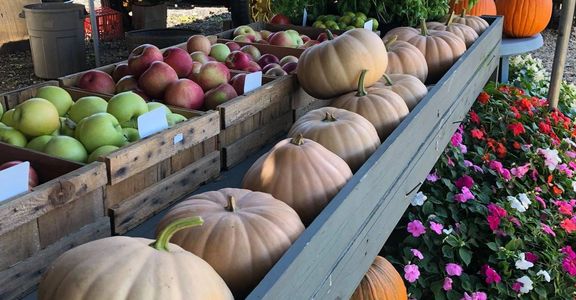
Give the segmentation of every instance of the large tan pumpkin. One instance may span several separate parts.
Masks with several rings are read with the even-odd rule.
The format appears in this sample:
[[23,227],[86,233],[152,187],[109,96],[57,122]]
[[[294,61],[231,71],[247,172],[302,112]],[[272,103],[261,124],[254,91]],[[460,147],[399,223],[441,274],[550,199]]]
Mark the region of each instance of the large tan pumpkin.
[[473,29],[480,36],[489,26],[488,22],[480,17],[476,16],[472,16],[466,15],[466,14],[465,10],[460,16],[454,16],[453,21],[453,23],[458,23],[462,24],[467,25]]
[[549,22],[552,15],[553,1],[551,0],[496,0],[497,13],[504,16],[503,33],[510,37],[517,38],[530,37],[544,30]]
[[407,291],[401,276],[389,262],[384,258],[377,255],[374,261],[358,286],[350,299],[353,300],[407,300]]
[[385,74],[382,79],[377,82],[373,87],[381,87],[390,89],[402,97],[408,107],[410,111],[427,95],[428,91],[427,87],[417,78],[411,75],[405,74]]
[[298,137],[285,139],[276,144],[271,150],[262,156],[252,165],[243,178],[242,187],[247,189],[269,193],[290,206],[296,211],[306,225],[311,223],[314,219],[352,176],[352,171],[345,161],[315,141],[298,136]]
[[457,1],[453,1],[452,8],[456,14],[461,14],[465,9],[468,14],[473,16],[492,15],[496,15],[497,13],[496,5],[494,0],[479,0],[471,7],[469,7],[469,0],[459,0]]
[[384,40],[388,52],[388,66],[385,74],[409,74],[417,77],[421,82],[425,82],[428,72],[428,68],[425,57],[419,49],[409,43],[397,39],[397,36],[393,36],[388,40]]
[[454,23],[453,20],[454,15],[452,15],[446,23],[434,22],[427,22],[427,26],[429,29],[442,31],[442,30],[450,32],[461,38],[465,43],[467,48],[471,46],[479,37],[475,30],[469,26],[464,24],[458,23]]
[[201,216],[204,220],[204,226],[181,230],[174,235],[172,242],[200,257],[210,264],[223,279],[237,297],[245,297],[259,282],[303,231],[304,226],[296,212],[286,204],[276,199],[269,194],[242,189],[225,188],[218,191],[212,191],[192,196],[174,206],[168,212],[158,224],[157,230],[161,231],[171,223],[192,216]]
[[390,30],[386,33],[382,39],[385,42],[393,39],[395,40],[402,41],[406,41],[413,37],[418,35],[420,34],[420,30],[416,29],[416,28],[404,26],[405,27],[397,27]]
[[290,137],[297,137],[300,133],[306,138],[313,140],[317,142],[346,161],[350,167],[352,171],[357,171],[377,148],[380,144],[380,140],[377,132],[373,125],[361,115],[345,110],[332,107],[323,107],[309,112],[297,120],[293,125],[288,135]]
[[202,224],[202,218],[195,217],[186,219],[170,224],[158,237],[157,241],[143,238],[136,238],[121,236],[110,237],[83,244],[64,253],[48,268],[39,285],[38,296],[39,300],[146,300],[169,299],[174,300],[233,299],[232,294],[222,279],[209,264],[200,258],[176,245],[167,243],[177,230],[187,226],[197,226]]
[[389,89],[381,87],[373,87],[365,89],[363,83],[363,77],[366,72],[364,69],[359,80],[358,87],[358,91],[349,93],[336,98],[332,101],[331,106],[351,111],[359,114],[364,117],[373,124],[377,131],[381,141],[383,142],[408,114],[409,110],[404,100],[397,94]]
[[388,60],[386,49],[383,42],[378,35],[369,30],[363,29],[352,29],[337,37],[305,50],[301,55],[298,62],[297,71],[298,80],[303,89],[311,96],[321,99],[327,99],[337,96],[355,89],[360,73],[364,69],[371,70],[365,81],[367,86],[372,85],[383,75],[387,68]]

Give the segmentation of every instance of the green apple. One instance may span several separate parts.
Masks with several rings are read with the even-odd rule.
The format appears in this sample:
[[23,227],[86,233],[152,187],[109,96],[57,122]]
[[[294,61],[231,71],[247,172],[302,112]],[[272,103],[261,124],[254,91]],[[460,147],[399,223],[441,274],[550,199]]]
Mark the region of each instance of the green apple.
[[132,142],[136,141],[140,139],[139,131],[136,129],[127,127],[122,129],[123,133],[126,138],[128,142]]
[[2,104],[0,102],[0,121],[2,118],[2,116],[4,112],[4,108]]
[[351,24],[357,28],[363,28],[364,26],[365,21],[366,23],[366,19],[362,18],[356,18],[353,24]]
[[347,15],[340,17],[338,21],[338,22],[343,23],[347,25],[351,23],[352,21],[352,17],[348,15]]
[[38,151],[43,152],[45,145],[55,136],[49,135],[44,135],[36,137],[26,144],[26,148]]
[[356,17],[356,14],[354,12],[350,11],[345,11],[347,12],[344,12],[343,16],[348,16],[352,18]]
[[357,28],[353,26],[348,26],[344,28],[346,29],[344,30],[349,30]]
[[311,25],[316,28],[320,28],[320,26],[324,26],[323,22],[318,20],[316,21]]
[[230,53],[231,52],[227,45],[220,43],[216,43],[211,46],[211,50],[209,56],[213,57],[215,59],[220,62],[225,62],[225,61],[227,57]]
[[95,96],[87,96],[79,99],[71,106],[68,112],[68,117],[76,123],[80,122],[84,118],[93,114],[101,112],[106,112],[108,103],[107,101],[99,97]]
[[298,46],[303,45],[303,43],[302,39],[297,31],[292,29],[290,29],[285,31],[291,38],[293,41],[294,45]]
[[123,127],[134,127],[128,124],[134,124],[139,116],[143,114],[148,112],[148,106],[144,99],[139,95],[131,91],[127,91],[115,95],[108,101],[107,112],[115,117],[121,125]]
[[320,22],[323,22],[327,20],[327,16],[325,15],[320,15],[316,20]]
[[60,116],[64,116],[72,105],[74,103],[70,94],[64,89],[60,87],[56,86],[45,86],[38,89],[36,96],[36,98],[42,98],[47,100],[51,102],[56,108]]
[[122,146],[127,143],[127,141],[123,134],[122,129],[117,119],[112,115],[108,113],[97,113],[81,120],[77,125],[75,132],[75,136],[85,147],[89,153],[100,147],[106,145]]
[[2,142],[21,147],[25,147],[27,143],[27,140],[24,134],[23,134],[19,131],[11,127],[0,127],[0,142]]
[[379,25],[378,21],[374,18],[369,18],[368,21],[371,20],[373,21],[372,30],[375,31],[377,30]]
[[32,137],[50,134],[60,128],[60,121],[58,111],[54,105],[47,100],[40,98],[33,98],[28,100],[27,100],[15,107],[15,110],[12,116],[12,120],[14,124],[14,127],[24,134]]
[[165,111],[167,115],[172,113],[172,111],[165,105],[161,103],[157,102],[149,102],[147,103],[148,107],[148,110],[151,111],[160,107],[162,107]]
[[170,113],[172,114],[168,114],[167,117],[168,125],[171,127],[178,123],[186,121],[187,119],[186,117],[180,114],[174,113]]
[[93,151],[88,157],[86,161],[88,163],[98,160],[99,157],[106,155],[118,149],[119,149],[119,147],[111,145],[106,145],[98,148]]
[[1,122],[8,126],[13,127],[14,125],[13,118],[13,114],[15,110],[16,109],[10,109],[4,113],[2,117]]
[[356,12],[355,16],[357,17],[355,18],[361,18],[365,20],[369,19],[368,18],[364,13],[360,12]]
[[65,117],[60,117],[60,121],[61,123],[59,131],[59,135],[64,135],[73,137],[76,126],[76,123],[70,119]]
[[50,155],[69,160],[79,162],[85,162],[88,156],[87,152],[85,148],[81,142],[74,138],[69,136],[54,136],[47,142],[44,148],[43,152]]

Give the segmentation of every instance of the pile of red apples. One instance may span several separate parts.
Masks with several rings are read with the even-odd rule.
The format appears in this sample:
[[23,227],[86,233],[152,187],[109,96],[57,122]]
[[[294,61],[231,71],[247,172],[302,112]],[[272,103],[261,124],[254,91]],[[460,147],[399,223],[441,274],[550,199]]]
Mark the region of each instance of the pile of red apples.
[[[315,39],[303,34],[301,34],[295,30],[291,29],[281,31],[273,32],[266,30],[262,30],[258,31],[246,25],[243,25],[236,28],[233,33],[233,41],[245,43],[253,43],[268,44],[278,46],[305,49],[318,44],[328,39],[327,33],[322,33]],[[338,35],[334,35],[335,38]]]

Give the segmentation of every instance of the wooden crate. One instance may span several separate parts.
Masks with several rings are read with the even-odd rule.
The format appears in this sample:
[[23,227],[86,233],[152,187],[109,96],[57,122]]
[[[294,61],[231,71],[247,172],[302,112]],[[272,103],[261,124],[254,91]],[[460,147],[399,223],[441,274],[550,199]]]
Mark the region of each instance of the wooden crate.
[[97,162],[86,165],[56,158],[40,153],[0,143],[0,164],[14,160],[29,161],[37,172],[41,182],[28,193],[13,197],[0,203],[0,299],[15,299],[21,297],[34,288],[45,268],[62,253],[75,246],[110,235],[110,221],[104,206],[104,192],[107,181],[105,163]]
[[[220,154],[217,143],[220,130],[220,121],[219,112],[215,111],[201,112],[170,107],[173,112],[182,114],[189,119],[161,132],[123,147],[100,158],[105,163],[108,181],[104,194],[105,206],[109,211],[113,226],[113,233],[120,234],[135,226],[194,190],[200,185],[220,175]],[[58,85],[57,81],[51,81],[2,95],[9,109],[35,95],[38,88],[47,85]],[[75,100],[81,97],[94,94],[75,88],[65,88]],[[173,142],[178,136],[182,137],[178,143]],[[105,99],[109,99],[110,95],[100,95]]]

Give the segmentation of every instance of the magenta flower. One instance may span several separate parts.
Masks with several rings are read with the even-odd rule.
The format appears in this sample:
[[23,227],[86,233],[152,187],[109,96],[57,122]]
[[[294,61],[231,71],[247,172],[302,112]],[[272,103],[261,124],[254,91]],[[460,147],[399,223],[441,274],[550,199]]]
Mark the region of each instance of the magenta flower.
[[442,224],[431,221],[430,224],[430,229],[436,233],[436,234],[441,235],[442,233],[443,226]]
[[576,152],[572,151],[566,151],[565,153],[568,157],[572,158],[576,158]]
[[512,288],[515,292],[519,293],[521,289],[523,286],[524,285],[520,282],[516,281],[512,286]]
[[424,226],[421,221],[417,220],[416,220],[409,222],[407,228],[408,232],[412,234],[412,236],[417,237],[425,233],[426,230]]
[[537,262],[539,258],[537,254],[530,252],[525,252],[525,260],[531,262],[531,263],[535,263]]
[[439,180],[440,178],[436,173],[436,172],[432,173],[431,173],[427,175],[426,180],[431,182],[435,182]]
[[482,270],[486,278],[485,280],[487,284],[497,283],[501,282],[501,278],[499,274],[492,268],[488,265],[484,265],[482,268]]
[[548,208],[547,207],[546,203],[545,203],[543,198],[537,195],[536,194],[535,199],[536,201],[541,204],[544,209]]
[[576,276],[576,254],[571,247],[572,246],[565,246],[561,251],[565,256],[562,262],[562,266],[563,270],[567,272],[572,277]]
[[457,147],[461,144],[463,140],[462,135],[460,132],[455,132],[451,138],[451,142],[452,146]]
[[497,216],[501,218],[507,216],[507,211],[503,208],[497,204],[491,203],[487,206],[489,213]]
[[448,291],[452,290],[452,286],[453,280],[449,277],[445,277],[442,288],[446,291]]
[[423,254],[417,249],[413,249],[415,248],[411,249],[411,253],[416,257],[421,260],[424,258]]
[[445,267],[445,269],[448,275],[451,276],[459,276],[461,275],[463,270],[461,266],[458,264],[452,263],[448,263]]
[[487,300],[487,294],[483,292],[475,292],[470,295],[467,293],[465,293],[463,298],[460,299],[462,300]]
[[469,189],[474,185],[474,181],[473,178],[467,175],[464,175],[456,180],[455,183],[455,184],[458,189],[463,189],[461,188],[465,187]]
[[492,215],[492,214],[487,216],[487,221],[491,230],[494,231],[498,229],[500,224],[501,218],[496,215]]
[[469,200],[475,199],[474,198],[474,196],[468,188],[464,186],[461,190],[461,193],[454,195],[454,199],[456,202],[465,203]]
[[540,224],[540,225],[542,228],[543,232],[544,232],[554,237],[556,237],[556,236],[555,232],[551,229],[551,227],[543,223]]
[[562,215],[571,216],[572,216],[573,212],[573,205],[570,204],[572,203],[565,201],[554,201],[553,203],[557,206],[559,211]]
[[407,281],[411,283],[415,282],[419,278],[420,274],[418,266],[413,264],[409,264],[404,267],[404,277]]

